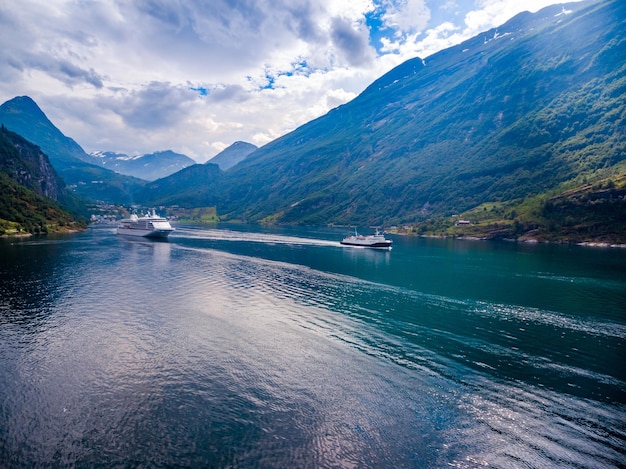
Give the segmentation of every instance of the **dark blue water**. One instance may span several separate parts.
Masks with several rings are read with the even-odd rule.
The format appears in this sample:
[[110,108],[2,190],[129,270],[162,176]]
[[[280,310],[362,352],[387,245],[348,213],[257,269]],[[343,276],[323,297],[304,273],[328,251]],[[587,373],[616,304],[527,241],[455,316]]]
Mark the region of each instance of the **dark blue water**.
[[540,245],[524,245],[395,237],[392,252],[340,247],[343,230],[329,229],[180,226],[166,243],[118,237],[109,226],[74,235],[0,240],[0,467],[281,467],[503,467],[564,467],[597,468],[626,467],[626,250]]

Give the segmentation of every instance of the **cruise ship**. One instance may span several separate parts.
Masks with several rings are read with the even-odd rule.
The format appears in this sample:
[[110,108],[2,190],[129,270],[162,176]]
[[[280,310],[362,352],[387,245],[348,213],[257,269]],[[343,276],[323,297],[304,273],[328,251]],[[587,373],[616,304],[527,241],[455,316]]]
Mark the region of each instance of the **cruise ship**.
[[355,229],[355,234],[345,237],[340,243],[343,245],[353,246],[374,248],[385,249],[392,249],[392,240],[386,239],[377,229],[374,235],[359,235]]
[[121,220],[118,225],[117,230],[117,235],[123,235],[144,237],[153,238],[167,238],[174,229],[170,224],[168,220],[156,214],[153,209],[152,213],[148,213],[144,216],[140,217],[133,213],[129,218]]

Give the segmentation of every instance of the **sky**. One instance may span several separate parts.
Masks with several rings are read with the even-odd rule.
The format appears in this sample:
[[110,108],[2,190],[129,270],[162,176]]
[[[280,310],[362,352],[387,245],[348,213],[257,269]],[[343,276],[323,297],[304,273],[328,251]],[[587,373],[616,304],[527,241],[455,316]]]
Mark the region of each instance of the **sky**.
[[203,163],[237,140],[261,146],[352,99],[383,74],[410,58],[425,57],[502,24],[521,11],[534,11],[559,1],[549,0],[107,0],[0,0],[0,103],[24,94],[33,98],[55,126],[89,152],[112,151],[135,155],[170,149]]

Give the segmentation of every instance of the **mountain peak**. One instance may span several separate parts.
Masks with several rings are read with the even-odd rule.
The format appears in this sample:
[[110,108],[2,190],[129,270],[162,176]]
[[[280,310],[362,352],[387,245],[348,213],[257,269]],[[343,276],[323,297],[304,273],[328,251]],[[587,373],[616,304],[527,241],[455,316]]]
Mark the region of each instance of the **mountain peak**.
[[28,96],[19,96],[7,101],[0,106],[0,110],[4,113],[13,114],[22,114],[34,117],[40,120],[44,120],[49,122],[48,118],[34,100]]
[[228,147],[205,163],[206,164],[217,164],[224,172],[245,159],[258,148],[257,146],[247,142],[241,141],[236,141]]
[[33,99],[28,96],[20,96],[7,101],[0,106],[0,122],[9,129],[41,147],[57,170],[75,164],[77,160],[89,162],[90,158],[80,146],[72,139],[65,136],[49,119]]
[[31,97],[25,95],[23,96],[17,96],[12,99],[5,102],[4,105],[9,106],[21,107],[24,108],[29,107],[41,111],[39,107],[36,103]]

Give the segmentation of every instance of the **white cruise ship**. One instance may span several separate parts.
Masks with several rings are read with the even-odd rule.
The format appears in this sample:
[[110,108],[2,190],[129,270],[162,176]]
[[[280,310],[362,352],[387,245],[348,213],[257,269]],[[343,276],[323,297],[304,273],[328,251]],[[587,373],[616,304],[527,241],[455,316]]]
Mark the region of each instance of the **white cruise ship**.
[[129,218],[121,220],[118,225],[117,230],[117,235],[123,235],[144,237],[157,238],[167,238],[168,236],[174,229],[170,224],[168,220],[157,215],[153,209],[152,213],[148,213],[144,216],[140,217],[133,213]]

